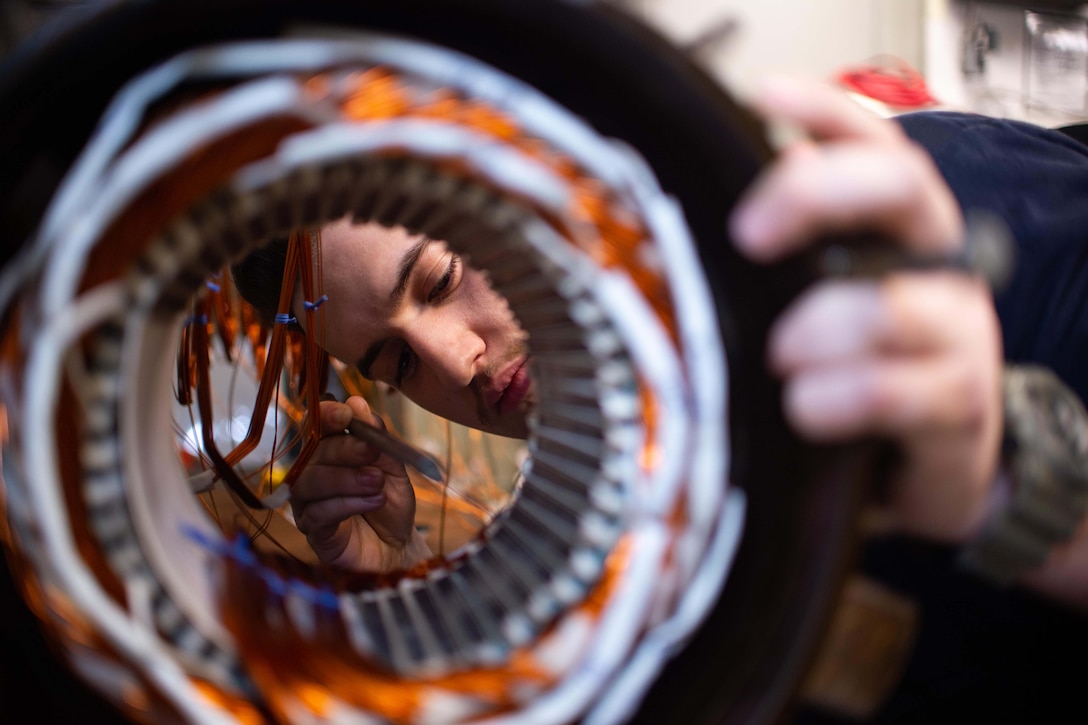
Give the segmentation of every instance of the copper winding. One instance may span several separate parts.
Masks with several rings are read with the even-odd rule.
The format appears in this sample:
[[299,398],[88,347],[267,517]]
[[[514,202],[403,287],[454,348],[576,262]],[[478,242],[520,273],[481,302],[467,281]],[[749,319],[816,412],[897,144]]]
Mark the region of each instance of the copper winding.
[[[320,403],[330,362],[319,347],[325,333],[321,310],[309,307],[301,311],[311,335],[293,335],[286,324],[265,325],[237,296],[222,272],[216,289],[204,288],[193,298],[176,357],[177,399],[183,406],[195,403],[200,413],[202,450],[225,485],[250,509],[265,508],[254,486],[235,469],[258,446],[270,407],[288,411],[302,448],[277,484],[291,486],[306,464],[318,441]],[[348,644],[343,618],[311,606],[315,628],[285,626],[283,620],[292,621],[288,602],[270,588],[258,569],[230,562],[221,601],[223,616],[249,672],[271,709],[286,722],[297,699],[319,717],[340,700],[398,722],[414,719],[429,692],[442,691],[477,697],[490,715],[509,712],[521,705],[518,686],[545,692],[560,676],[543,668],[531,644],[513,648],[504,664],[454,667],[431,677],[425,673],[409,678],[365,657]],[[611,198],[605,185],[582,172],[572,160],[522,132],[514,121],[481,101],[463,98],[446,89],[423,93],[395,73],[375,68],[345,79],[328,74],[313,75],[305,84],[315,102],[335,102],[346,119],[362,123],[411,117],[461,125],[522,150],[565,178],[574,191],[566,219],[541,214],[570,243],[586,252],[603,267],[620,267],[633,279],[675,341],[679,333],[663,276],[640,255],[647,232]],[[290,134],[310,127],[296,118],[276,118],[224,136],[145,189],[109,226],[93,253],[80,286],[83,291],[124,274],[123,261],[138,257],[161,229],[246,164],[269,153]],[[238,339],[249,341],[260,382],[246,438],[224,454],[215,443],[210,367],[213,337],[219,339],[230,363]],[[338,593],[355,593],[393,587],[405,579],[423,579],[433,571],[457,566],[457,557],[439,557],[411,571],[373,575],[365,582],[316,568],[299,567],[286,556],[261,555],[260,566],[295,580],[334,585]],[[305,301],[321,298],[320,233],[298,230],[291,234],[277,312],[289,318],[298,279]],[[630,556],[630,539],[624,536],[607,557],[604,573],[582,601],[562,615],[596,618],[614,593]],[[651,468],[660,452],[652,448],[657,412],[653,395],[641,385],[642,421],[649,431],[641,464]],[[242,720],[255,717],[253,710],[213,682],[201,682],[201,687]],[[420,489],[419,500],[470,515],[479,515],[480,506]],[[79,498],[79,461],[62,460],[65,486],[72,499]],[[78,441],[78,416],[57,419],[59,440]],[[337,372],[348,392],[367,392],[369,384],[341,367]],[[437,166],[462,178],[470,170],[452,159]],[[102,558],[89,532],[85,537],[88,559]],[[94,570],[110,582],[110,568],[99,561]],[[478,534],[476,543],[487,544],[487,531]],[[118,601],[125,597],[113,576]],[[553,624],[539,636],[554,635]],[[337,97],[334,88],[349,88]]]

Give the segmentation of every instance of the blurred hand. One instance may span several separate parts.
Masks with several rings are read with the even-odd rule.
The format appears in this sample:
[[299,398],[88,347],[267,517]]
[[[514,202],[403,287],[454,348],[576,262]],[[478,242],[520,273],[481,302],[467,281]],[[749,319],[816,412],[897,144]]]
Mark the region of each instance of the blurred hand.
[[[865,281],[822,281],[798,298],[771,329],[768,355],[770,368],[784,378],[784,408],[789,421],[801,435],[818,442],[841,441],[869,433],[891,437],[902,449],[902,463],[895,476],[889,514],[901,530],[935,539],[962,542],[984,521],[989,490],[996,470],[1002,420],[1000,330],[987,285],[957,272],[914,272]],[[768,84],[755,105],[768,119],[795,124],[810,136],[785,150],[741,200],[730,223],[736,246],[754,261],[772,261],[790,254],[823,234],[850,231],[876,232],[911,250],[934,252],[954,250],[963,239],[963,223],[956,201],[928,155],[905,136],[896,124],[873,116],[834,88],[783,81]]]
[[327,400],[321,403],[321,440],[308,464],[292,488],[291,504],[296,525],[322,562],[346,570],[387,571],[409,567],[429,557],[430,552],[414,525],[415,509],[414,492],[403,464],[377,449],[344,433],[352,416],[382,426],[382,422],[361,397],[350,397],[345,404]]

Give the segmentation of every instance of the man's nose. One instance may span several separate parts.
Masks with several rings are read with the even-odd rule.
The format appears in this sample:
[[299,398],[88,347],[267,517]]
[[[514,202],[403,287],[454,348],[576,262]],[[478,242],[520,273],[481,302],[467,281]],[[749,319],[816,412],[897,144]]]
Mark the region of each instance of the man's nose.
[[423,364],[429,367],[442,385],[452,389],[456,389],[468,386],[477,372],[478,361],[486,347],[484,340],[476,333],[465,326],[449,320],[433,320],[421,321],[412,334],[415,339],[409,341]]

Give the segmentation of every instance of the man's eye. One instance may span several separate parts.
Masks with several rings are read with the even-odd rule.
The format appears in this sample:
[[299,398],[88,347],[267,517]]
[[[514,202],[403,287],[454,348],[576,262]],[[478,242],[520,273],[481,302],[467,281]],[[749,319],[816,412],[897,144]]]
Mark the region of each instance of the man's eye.
[[451,255],[451,259],[448,268],[441,278],[437,281],[429,293],[427,299],[428,302],[433,302],[443,298],[450,290],[458,273],[460,266],[460,259],[458,255]]
[[410,376],[414,368],[414,363],[415,359],[414,354],[409,345],[404,344],[401,349],[397,359],[394,380],[396,387],[401,387],[404,379]]

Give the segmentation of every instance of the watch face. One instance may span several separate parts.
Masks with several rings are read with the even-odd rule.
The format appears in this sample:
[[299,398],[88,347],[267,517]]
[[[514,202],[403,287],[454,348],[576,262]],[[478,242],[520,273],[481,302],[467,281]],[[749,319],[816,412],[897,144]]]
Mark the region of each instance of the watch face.
[[1049,394],[1043,402],[1050,408],[1049,420],[1052,434],[1056,443],[1062,443],[1072,455],[1078,458],[1088,452],[1088,420],[1086,420],[1084,407],[1071,391],[1067,390],[1061,383],[1055,381],[1055,385],[1049,385]]
[[1008,424],[1017,426],[1021,445],[1047,451],[1065,461],[1079,467],[1088,463],[1088,414],[1078,397],[1050,371],[1040,368],[1032,368],[1024,371],[1018,387],[1009,391],[1010,409],[1006,412],[1012,419]]
[[1072,451],[1077,452],[1083,450],[1083,422],[1078,418],[1077,413],[1070,401],[1063,396],[1057,394],[1052,401],[1053,421],[1056,429],[1053,433],[1064,438]]

